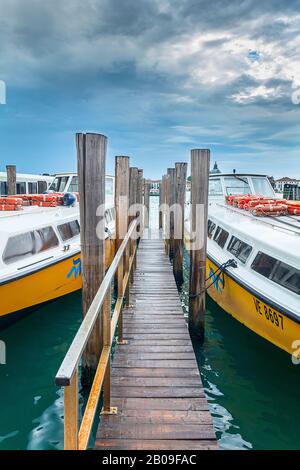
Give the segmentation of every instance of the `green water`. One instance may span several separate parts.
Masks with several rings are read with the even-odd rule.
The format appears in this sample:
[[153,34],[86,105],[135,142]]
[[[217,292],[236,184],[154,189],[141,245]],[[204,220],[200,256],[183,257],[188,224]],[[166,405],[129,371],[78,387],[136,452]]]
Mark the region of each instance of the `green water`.
[[0,365],[0,388],[1,392],[0,413],[0,449],[61,449],[63,445],[63,403],[61,390],[54,385],[54,377],[65,354],[80,324],[81,312],[81,294],[78,292],[46,305],[0,332],[0,339],[6,343],[7,365]]
[[[220,309],[214,302],[208,299],[206,321],[206,341],[203,347],[194,344],[195,349],[205,388],[213,416],[218,439],[221,447],[227,449],[300,449],[299,429],[300,421],[299,393],[300,389],[300,366],[293,365],[289,356],[257,336]],[[17,323],[0,332],[0,339],[6,343],[7,353],[7,366],[0,365],[0,388],[1,392],[0,413],[0,449],[63,449],[63,409],[62,392],[54,384],[54,378],[60,364],[79,326],[81,317],[81,293],[75,293],[41,308]],[[182,291],[182,303],[186,313],[188,304],[187,287],[187,280]],[[158,204],[158,198],[152,198],[152,207]],[[188,263],[187,255],[184,262]]]
[[[220,447],[224,449],[253,449],[257,450],[266,449],[300,449],[300,437],[299,433],[300,415],[299,397],[300,385],[300,366],[293,365],[290,356],[258,336],[238,322],[220,308],[214,301],[207,297],[206,327],[206,340],[203,346],[194,341],[194,347],[210,409],[213,417],[214,425]],[[186,318],[188,301],[188,283],[186,278],[181,296]],[[185,253],[185,265],[188,266],[188,257]],[[187,279],[187,268],[184,273]]]

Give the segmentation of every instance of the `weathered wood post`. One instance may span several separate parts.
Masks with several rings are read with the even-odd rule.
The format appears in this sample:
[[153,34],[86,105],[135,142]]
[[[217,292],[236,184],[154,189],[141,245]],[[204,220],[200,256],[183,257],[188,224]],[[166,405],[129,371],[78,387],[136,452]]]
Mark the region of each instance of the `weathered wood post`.
[[[130,170],[129,197],[129,204],[130,208],[132,208],[137,204],[138,200],[138,168],[132,167]],[[129,217],[129,224],[137,217],[137,213],[135,209],[133,214],[131,209]],[[136,258],[135,256],[133,267],[131,271],[131,282],[133,282],[134,275],[134,271],[136,267]],[[136,242],[136,240],[131,240],[130,244],[131,250],[131,254],[133,253]],[[129,290],[129,285],[128,288]],[[129,294],[128,297],[129,299]]]
[[[141,207],[143,204],[143,183],[144,185],[143,171],[144,170],[140,169],[138,171],[138,176],[137,195],[137,202]],[[138,232],[140,233],[140,237],[141,237],[143,233],[143,228],[144,212],[143,210],[141,214],[139,211],[138,215],[140,219],[141,222],[139,226],[138,227]]]
[[161,207],[163,203],[163,179],[162,179],[159,186],[159,230],[162,230],[163,226],[163,214],[161,208]]
[[172,210],[175,203],[175,168],[170,168],[168,169],[169,181],[169,189],[168,194],[169,200],[168,200],[170,215],[170,227],[169,254],[170,260],[172,261],[174,257],[174,214],[173,210]]
[[144,223],[144,227],[147,229],[149,229],[150,205],[150,188],[151,184],[149,180],[145,180],[144,183],[144,199],[145,213],[144,211],[145,216]]
[[6,166],[7,174],[7,192],[8,196],[16,195],[17,193],[17,189],[16,170],[16,166],[14,165],[8,165]]
[[173,269],[176,282],[178,286],[182,285],[183,281],[183,258],[184,236],[184,221],[185,201],[186,189],[187,167],[187,163],[176,163],[175,168],[175,203],[174,226],[174,254]]
[[191,334],[199,339],[203,342],[205,333],[206,285],[206,262],[207,240],[208,197],[209,172],[210,164],[210,150],[201,150],[197,149],[192,151],[191,172],[192,181],[191,192],[191,235],[190,258],[190,289],[189,312],[189,327]]
[[[118,250],[128,230],[128,219],[129,197],[129,157],[125,156],[117,156],[115,162],[115,198],[116,220],[116,250]],[[117,278],[118,298],[123,297],[124,279],[124,274],[126,271],[128,263],[128,254],[126,249],[124,263],[120,262],[117,273]],[[119,329],[118,340],[119,344],[126,344],[123,337],[123,322],[122,309],[119,318]]]
[[[106,161],[107,139],[104,135],[96,134],[76,134],[80,203],[81,247],[82,287],[83,317],[85,316],[97,292],[105,274],[105,225],[104,221],[105,209],[105,183]],[[99,360],[102,348],[102,319],[98,318],[95,324],[93,332],[87,345],[83,358],[82,380],[83,386],[90,385]]]
[[38,181],[38,194],[42,194],[46,191],[47,191],[48,188],[47,183],[48,182],[44,181],[40,180],[42,181]]
[[[170,249],[170,212],[168,208],[165,212],[164,217],[164,229],[165,247],[165,251],[167,255],[169,255]],[[164,193],[165,199],[164,203],[169,209],[170,181],[170,177],[168,173],[166,176],[165,174],[165,188]]]

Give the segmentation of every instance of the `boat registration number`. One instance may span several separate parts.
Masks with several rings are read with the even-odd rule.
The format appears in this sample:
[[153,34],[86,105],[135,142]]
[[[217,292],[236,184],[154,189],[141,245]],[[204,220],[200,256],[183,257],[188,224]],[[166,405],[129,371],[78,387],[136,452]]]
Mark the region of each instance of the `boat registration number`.
[[254,297],[255,298],[253,298],[256,310],[259,315],[263,316],[275,326],[283,330],[284,326],[283,315],[277,312],[267,305],[261,301]]

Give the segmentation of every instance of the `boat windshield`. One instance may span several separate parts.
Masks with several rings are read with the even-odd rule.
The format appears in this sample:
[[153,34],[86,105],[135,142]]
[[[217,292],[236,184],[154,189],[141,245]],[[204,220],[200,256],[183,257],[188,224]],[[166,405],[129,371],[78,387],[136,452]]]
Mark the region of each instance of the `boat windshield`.
[[63,176],[59,177],[56,177],[52,183],[49,188],[49,190],[56,192],[64,192],[65,189],[68,181],[69,176]]
[[225,189],[226,195],[233,195],[248,194],[252,193],[249,185],[248,178],[243,176],[244,177],[225,177],[224,179]]
[[254,193],[257,195],[261,196],[274,197],[274,192],[272,187],[268,179],[264,177],[252,177],[252,181],[254,189]]

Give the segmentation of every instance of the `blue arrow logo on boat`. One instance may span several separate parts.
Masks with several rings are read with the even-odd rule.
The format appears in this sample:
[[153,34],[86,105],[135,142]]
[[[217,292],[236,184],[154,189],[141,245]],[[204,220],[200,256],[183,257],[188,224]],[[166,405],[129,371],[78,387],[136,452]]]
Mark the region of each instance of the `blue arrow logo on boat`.
[[211,266],[210,269],[209,278],[212,279],[213,285],[213,286],[218,292],[222,292],[222,291],[224,288],[224,280],[219,276],[221,276],[221,272],[220,271],[217,275],[215,272],[213,268]]
[[73,275],[75,280],[80,274],[81,276],[81,258],[76,258],[78,259],[73,259],[73,265],[70,271],[67,276],[68,279],[70,279]]

